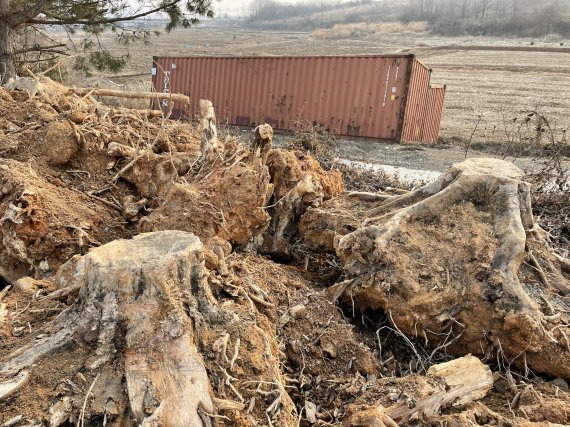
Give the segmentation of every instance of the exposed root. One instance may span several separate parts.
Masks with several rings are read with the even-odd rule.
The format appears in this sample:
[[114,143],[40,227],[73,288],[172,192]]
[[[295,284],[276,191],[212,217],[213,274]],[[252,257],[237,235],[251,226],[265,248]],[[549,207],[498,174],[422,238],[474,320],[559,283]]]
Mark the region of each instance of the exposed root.
[[[557,340],[543,325],[542,300],[546,300],[550,317],[560,311],[561,298],[568,294],[570,284],[560,271],[561,260],[550,252],[546,243],[535,233],[528,235],[527,230],[536,229],[530,206],[530,186],[522,181],[523,173],[511,164],[493,159],[472,159],[456,165],[434,182],[407,194],[371,202],[374,198],[365,195],[365,203],[377,204],[366,211],[358,229],[342,235],[336,219],[331,223],[336,231],[335,250],[343,261],[348,278],[355,280],[349,287],[339,284],[331,289],[331,294],[343,289],[344,300],[361,308],[382,308],[394,314],[393,323],[406,335],[422,333],[435,348],[442,347],[454,352],[486,354],[485,346],[497,347],[502,342],[501,351],[516,365],[527,363],[532,369],[562,376],[570,375],[567,362],[559,363],[554,360],[570,360],[563,332]],[[459,258],[464,250],[466,254],[471,250],[456,247],[457,252],[440,253],[439,240],[429,240],[430,224],[442,221],[441,227],[466,228],[475,241],[473,249],[477,251],[467,259]],[[441,323],[441,313],[447,313],[451,308],[456,312],[448,316],[463,325],[460,334],[451,339],[447,325]],[[530,260],[541,287],[539,292],[529,292],[529,272],[522,273],[524,258]],[[482,207],[479,214],[452,219],[450,212],[461,212],[467,204]],[[416,241],[418,232],[425,236],[425,244],[434,248],[419,247]],[[441,236],[434,239],[447,239],[442,231]],[[454,239],[465,238],[458,233]],[[426,271],[428,263],[435,266]],[[463,263],[460,271],[457,262]]]

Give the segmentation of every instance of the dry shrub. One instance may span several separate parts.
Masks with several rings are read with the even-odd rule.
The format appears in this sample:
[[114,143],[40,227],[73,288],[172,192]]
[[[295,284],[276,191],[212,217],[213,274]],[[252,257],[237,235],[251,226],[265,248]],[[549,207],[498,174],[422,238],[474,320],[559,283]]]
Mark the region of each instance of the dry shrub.
[[307,152],[317,159],[321,165],[325,170],[338,170],[342,173],[345,189],[349,191],[362,191],[373,192],[384,191],[391,188],[409,188],[410,186],[400,182],[397,176],[391,175],[381,171],[375,170],[371,167],[361,166],[357,164],[349,165],[338,162],[339,151],[338,148],[338,143],[333,133],[326,130],[321,124],[314,124],[308,121],[299,120],[295,122],[293,134],[287,144],[287,148],[291,149],[295,149]]
[[389,174],[381,170],[376,170],[372,167],[368,167],[357,165],[351,166],[339,163],[338,168],[343,175],[343,182],[347,191],[378,192],[389,192],[398,189],[411,190],[413,185],[400,181],[398,175]]
[[360,35],[387,34],[392,34],[408,32],[424,32],[428,30],[428,24],[424,21],[417,21],[408,23],[394,22],[386,22],[370,23],[366,22],[342,24],[335,24],[332,28],[315,30],[312,34],[315,38],[330,39],[340,39],[351,38]]
[[[503,113],[501,122],[496,124],[485,122],[481,114],[474,123],[470,138],[463,143],[467,155],[471,149],[475,149],[489,152],[504,159],[509,157],[516,158],[524,156],[544,159],[553,157],[570,156],[570,145],[567,140],[566,129],[558,126],[542,112],[531,110],[525,110],[518,113]],[[490,134],[484,134],[492,125],[492,130]],[[478,141],[474,141],[474,136],[478,134]]]
[[317,124],[304,120],[299,120],[294,123],[293,134],[292,138],[288,141],[288,148],[306,151],[315,157],[325,169],[331,169],[333,165],[338,147],[334,134],[326,130],[321,124]]
[[527,174],[527,180],[533,184],[533,211],[540,219],[541,226],[549,232],[551,244],[556,248],[567,258],[570,254],[570,177],[568,167],[564,164],[570,149],[566,136],[566,131],[553,129],[545,116],[535,112],[530,112],[526,118],[533,118],[534,130],[534,138],[529,139],[538,151],[537,155],[537,170]]

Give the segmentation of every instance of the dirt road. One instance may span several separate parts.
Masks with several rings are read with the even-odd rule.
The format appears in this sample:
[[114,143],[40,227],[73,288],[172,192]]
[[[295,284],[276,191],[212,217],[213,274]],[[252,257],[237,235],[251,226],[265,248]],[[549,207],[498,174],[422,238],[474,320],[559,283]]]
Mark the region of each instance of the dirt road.
[[[486,151],[469,150],[466,157],[465,147],[442,145],[430,146],[414,144],[398,144],[378,142],[374,140],[360,138],[362,139],[338,139],[338,158],[375,165],[387,165],[401,169],[440,172],[445,170],[455,163],[462,161],[466,158],[475,158],[488,157],[503,158]],[[515,158],[508,156],[505,160],[511,161],[526,172],[539,169],[541,164],[536,158],[526,157]],[[278,133],[275,138],[275,144],[282,146],[286,145],[290,135],[285,133]],[[570,159],[563,162],[570,169]]]

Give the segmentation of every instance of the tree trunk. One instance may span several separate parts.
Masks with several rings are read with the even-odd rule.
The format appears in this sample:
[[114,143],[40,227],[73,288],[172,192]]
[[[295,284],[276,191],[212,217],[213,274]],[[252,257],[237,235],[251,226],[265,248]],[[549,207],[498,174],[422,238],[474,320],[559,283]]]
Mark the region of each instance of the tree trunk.
[[140,234],[131,240],[118,240],[93,250],[83,257],[73,257],[59,272],[58,278],[72,288],[80,289],[79,296],[74,305],[60,315],[52,326],[53,334],[16,351],[8,361],[0,366],[0,398],[22,387],[27,380],[27,373],[38,378],[44,372],[33,366],[48,355],[55,360],[72,347],[75,360],[84,359],[84,374],[94,376],[93,385],[98,381],[105,393],[95,391],[86,415],[85,405],[81,413],[86,418],[107,416],[109,397],[114,403],[109,425],[123,425],[120,420],[127,416],[136,421],[136,425],[180,427],[210,425],[201,412],[212,414],[214,410],[210,384],[201,358],[194,343],[196,322],[209,321],[209,316],[219,316],[217,308],[209,303],[205,293],[207,282],[202,243],[192,234],[176,231]]
[[7,20],[10,15],[10,4],[9,0],[0,0],[0,84],[4,84],[11,78],[15,78],[16,72],[14,57],[14,29]]

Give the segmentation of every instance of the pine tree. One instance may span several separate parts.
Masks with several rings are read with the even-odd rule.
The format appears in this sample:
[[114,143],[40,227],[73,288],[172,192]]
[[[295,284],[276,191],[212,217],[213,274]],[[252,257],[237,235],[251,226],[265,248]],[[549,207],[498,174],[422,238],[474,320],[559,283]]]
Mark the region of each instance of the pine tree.
[[167,31],[180,27],[188,27],[198,23],[200,17],[213,17],[212,0],[49,0],[0,0],[0,83],[4,83],[16,76],[18,59],[33,54],[36,61],[55,61],[59,56],[68,54],[68,43],[61,43],[50,36],[46,29],[57,27],[64,29],[70,35],[80,31],[84,38],[77,48],[88,53],[88,56],[79,56],[76,61],[76,67],[85,68],[89,64],[101,69],[118,70],[125,65],[125,57],[114,57],[98,43],[98,36],[104,31],[109,30],[117,32],[117,37],[124,42],[140,40],[146,42],[153,32],[147,29],[128,29],[121,26],[122,23],[158,13],[168,15]]

